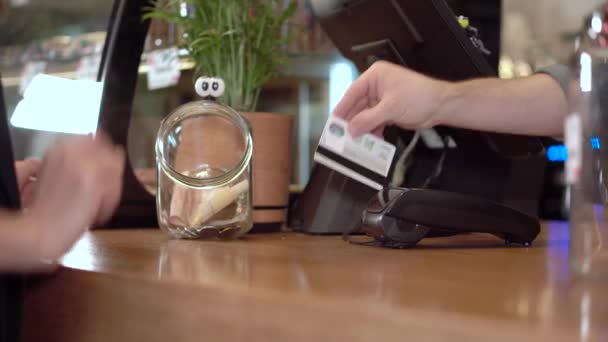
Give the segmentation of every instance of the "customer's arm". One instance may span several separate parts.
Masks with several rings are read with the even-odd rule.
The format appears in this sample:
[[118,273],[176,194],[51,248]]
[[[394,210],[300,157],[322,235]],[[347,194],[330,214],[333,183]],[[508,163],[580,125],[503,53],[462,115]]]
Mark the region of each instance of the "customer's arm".
[[23,272],[48,270],[53,268],[52,263],[64,254],[90,226],[107,221],[112,215],[120,199],[124,161],[124,151],[112,144],[109,139],[100,134],[94,139],[87,137],[73,138],[62,142],[50,150],[36,172],[37,178],[33,184],[23,185],[28,174],[34,171],[18,166],[17,171],[21,190],[30,185],[32,191],[24,200],[24,211],[0,211],[0,272]]
[[[43,261],[46,257],[42,251],[42,246],[43,235],[47,232],[40,232],[41,228],[45,229],[54,230],[49,222],[45,222],[39,221],[28,215],[18,212],[13,212],[5,211],[0,213],[0,273],[7,272],[34,272],[52,270],[54,266]],[[56,255],[50,257],[59,257]]]
[[533,135],[555,135],[561,133],[563,120],[567,112],[567,101],[563,90],[555,79],[545,74],[541,74],[518,80],[504,80],[488,78],[462,82],[446,82],[424,76],[402,67],[385,62],[380,62],[375,64],[357,80],[352,85],[336,108],[334,114],[351,121],[350,126],[351,133],[356,135],[381,129],[388,124],[395,124],[405,128],[431,127],[437,125],[446,125],[488,131]]

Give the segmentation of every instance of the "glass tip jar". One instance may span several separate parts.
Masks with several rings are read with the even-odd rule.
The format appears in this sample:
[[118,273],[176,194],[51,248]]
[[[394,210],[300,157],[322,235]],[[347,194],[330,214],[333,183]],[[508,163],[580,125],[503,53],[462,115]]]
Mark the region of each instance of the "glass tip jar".
[[223,93],[224,83],[220,78],[198,78],[195,86],[196,92],[204,99],[180,106],[167,116],[161,123],[156,142],[156,152],[158,181],[156,198],[158,221],[161,229],[174,238],[197,239],[235,239],[252,229],[252,187],[251,168],[253,145],[250,125],[244,117],[231,108],[214,101]]

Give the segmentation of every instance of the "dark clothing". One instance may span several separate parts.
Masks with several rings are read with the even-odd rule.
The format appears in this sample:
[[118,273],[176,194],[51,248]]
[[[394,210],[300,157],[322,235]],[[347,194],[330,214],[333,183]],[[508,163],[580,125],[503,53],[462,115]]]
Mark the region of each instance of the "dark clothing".
[[[0,84],[0,209],[17,209],[20,205],[14,165],[13,153],[8,126],[8,120],[1,83]],[[20,277],[0,274],[0,342],[6,342],[18,341],[20,325],[20,312],[22,281]]]
[[570,72],[568,66],[556,64],[539,69],[537,73],[547,74],[556,80],[560,85],[565,94],[568,95],[569,86],[570,78]]

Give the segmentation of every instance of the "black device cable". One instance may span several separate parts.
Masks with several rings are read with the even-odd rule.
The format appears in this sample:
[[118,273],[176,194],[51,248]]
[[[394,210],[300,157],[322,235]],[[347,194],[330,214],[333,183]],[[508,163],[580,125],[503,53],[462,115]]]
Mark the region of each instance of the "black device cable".
[[442,138],[443,144],[443,148],[440,156],[433,172],[425,181],[420,188],[425,189],[429,188],[431,186],[439,186],[439,179],[443,171],[443,167],[446,159],[449,148],[450,137],[445,134]]

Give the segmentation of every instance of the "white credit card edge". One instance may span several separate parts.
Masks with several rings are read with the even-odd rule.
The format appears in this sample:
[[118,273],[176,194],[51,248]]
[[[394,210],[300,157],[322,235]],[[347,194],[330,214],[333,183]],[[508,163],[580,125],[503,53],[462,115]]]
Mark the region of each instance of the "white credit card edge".
[[[332,116],[327,121],[320,140],[319,145],[333,152],[350,161],[384,177],[386,177],[390,171],[390,168],[396,152],[396,147],[388,142],[371,134],[365,134],[363,137],[367,136],[379,144],[382,144],[390,148],[390,152],[389,161],[384,165],[378,168],[371,167],[345,154],[335,146],[330,145],[327,141],[328,138],[325,136],[332,122],[336,123],[343,126],[348,126],[348,124],[345,120]],[[353,138],[347,133],[349,140]]]
[[370,179],[351,169],[346,167],[339,163],[315,151],[314,157],[314,161],[327,167],[346,176],[363,184],[369,187],[379,191],[383,189],[382,185]]

